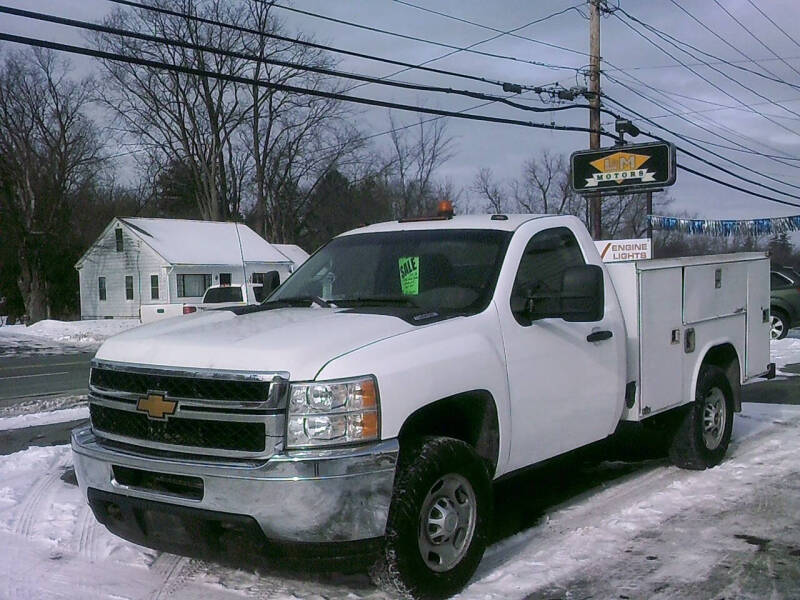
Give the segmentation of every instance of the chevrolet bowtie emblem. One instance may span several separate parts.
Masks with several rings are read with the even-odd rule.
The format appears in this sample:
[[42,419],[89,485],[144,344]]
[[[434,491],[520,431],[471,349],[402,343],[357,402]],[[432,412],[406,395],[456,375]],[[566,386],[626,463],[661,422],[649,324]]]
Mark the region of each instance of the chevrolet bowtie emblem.
[[166,394],[162,392],[148,392],[148,395],[139,399],[137,403],[137,410],[148,414],[149,418],[153,419],[166,420],[167,415],[174,415],[177,405],[177,401],[171,401],[166,399]]

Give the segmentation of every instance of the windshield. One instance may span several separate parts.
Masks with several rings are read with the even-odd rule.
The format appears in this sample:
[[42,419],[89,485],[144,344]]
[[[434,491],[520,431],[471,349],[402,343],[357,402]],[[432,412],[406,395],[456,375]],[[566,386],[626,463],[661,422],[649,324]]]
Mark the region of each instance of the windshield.
[[208,289],[203,299],[203,303],[217,303],[238,302],[242,302],[242,289],[239,287],[219,287]]
[[311,257],[269,298],[268,303],[278,302],[307,301],[323,305],[348,306],[392,305],[416,307],[439,312],[473,313],[482,310],[490,301],[510,236],[509,232],[490,230],[424,230],[358,234],[335,238]]

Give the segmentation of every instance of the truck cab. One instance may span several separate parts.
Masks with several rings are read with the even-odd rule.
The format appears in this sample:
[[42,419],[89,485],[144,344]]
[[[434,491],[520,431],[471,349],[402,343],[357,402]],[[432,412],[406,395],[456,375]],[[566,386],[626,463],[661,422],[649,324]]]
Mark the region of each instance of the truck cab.
[[670,413],[671,459],[682,467],[701,469],[717,465],[727,448],[742,381],[769,370],[769,268],[766,256],[754,254],[681,262],[642,261],[612,270],[604,265],[584,225],[572,216],[472,215],[381,223],[339,235],[314,254],[262,304],[206,312],[144,326],[109,339],[96,354],[90,377],[90,426],[74,431],[72,442],[79,483],[98,519],[114,532],[145,545],[154,543],[148,520],[177,510],[183,533],[208,530],[191,523],[232,522],[264,542],[347,548],[362,544],[373,552],[372,578],[385,589],[416,597],[445,597],[466,584],[481,559],[488,540],[492,501],[492,480],[612,435],[621,420],[640,421]]

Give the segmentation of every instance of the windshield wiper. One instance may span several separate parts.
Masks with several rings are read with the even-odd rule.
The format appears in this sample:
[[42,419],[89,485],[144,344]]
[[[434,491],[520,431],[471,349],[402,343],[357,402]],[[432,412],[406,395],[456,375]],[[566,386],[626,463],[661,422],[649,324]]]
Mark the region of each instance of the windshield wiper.
[[358,297],[341,299],[336,301],[338,305],[343,306],[353,305],[354,306],[385,305],[401,305],[414,307],[418,307],[417,303],[407,296],[379,296],[375,297]]
[[289,307],[300,306],[306,306],[312,304],[316,304],[321,307],[326,308],[331,308],[335,307],[333,304],[317,296],[311,295],[309,296],[303,296],[284,298],[272,300],[268,300],[263,303],[266,305],[284,305]]

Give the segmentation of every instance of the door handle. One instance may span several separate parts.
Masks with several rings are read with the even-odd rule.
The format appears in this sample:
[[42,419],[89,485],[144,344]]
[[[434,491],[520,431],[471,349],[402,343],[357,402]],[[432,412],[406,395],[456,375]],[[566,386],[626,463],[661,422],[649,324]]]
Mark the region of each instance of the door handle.
[[603,341],[609,339],[613,336],[612,332],[608,330],[603,330],[599,331],[593,332],[586,337],[587,342],[596,342]]

